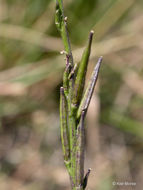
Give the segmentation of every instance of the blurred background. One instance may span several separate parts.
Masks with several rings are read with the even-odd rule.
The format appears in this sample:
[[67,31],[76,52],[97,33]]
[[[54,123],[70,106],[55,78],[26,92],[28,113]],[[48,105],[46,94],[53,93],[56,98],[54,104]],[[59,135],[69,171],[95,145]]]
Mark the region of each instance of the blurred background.
[[[62,83],[62,75],[65,63],[64,56],[59,53],[63,48],[62,42],[54,23],[55,1],[51,0],[0,0],[0,190],[70,190],[70,185],[68,176],[65,168],[63,162],[60,139],[59,114],[59,88]],[[88,34],[91,29],[95,31],[91,57],[89,65],[87,79],[89,78],[93,68],[97,61],[98,57],[102,55],[104,59],[100,72],[98,82],[87,114],[86,125],[86,151],[85,172],[90,166],[92,170],[89,181],[87,190],[141,190],[143,185],[143,84],[143,0],[137,0],[68,0],[64,1],[65,13],[68,18],[68,24],[75,63],[80,60],[83,49],[88,38]],[[126,182],[132,182],[132,185],[117,185],[116,182]]]

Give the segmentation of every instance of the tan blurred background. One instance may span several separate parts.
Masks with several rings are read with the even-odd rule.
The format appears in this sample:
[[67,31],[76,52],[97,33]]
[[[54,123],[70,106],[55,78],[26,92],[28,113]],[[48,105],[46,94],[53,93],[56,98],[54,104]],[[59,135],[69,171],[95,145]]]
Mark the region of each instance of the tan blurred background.
[[[58,53],[63,49],[63,45],[54,23],[55,1],[51,0],[0,0],[0,190],[70,190],[69,179],[65,168],[63,162],[60,140],[59,115],[59,88],[62,83],[62,75],[65,63],[64,57]],[[87,190],[141,190],[143,186],[143,93],[143,0],[137,0],[64,0],[65,13],[68,17],[68,25],[75,62],[79,61],[90,30],[93,29],[95,33],[89,68],[88,78],[99,56],[103,55],[104,60],[101,68],[98,82],[87,114],[86,127],[86,152],[85,171],[91,166],[92,170],[89,180]]]

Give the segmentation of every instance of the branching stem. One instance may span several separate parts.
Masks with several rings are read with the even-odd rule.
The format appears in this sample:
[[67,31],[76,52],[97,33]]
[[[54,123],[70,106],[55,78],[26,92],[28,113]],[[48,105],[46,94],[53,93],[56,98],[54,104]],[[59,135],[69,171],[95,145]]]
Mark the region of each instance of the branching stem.
[[84,94],[86,73],[90,54],[93,35],[94,31],[91,31],[89,35],[89,39],[86,47],[83,53],[82,58],[79,64],[74,64],[71,48],[67,26],[67,17],[64,16],[63,5],[62,0],[56,0],[56,9],[55,22],[57,27],[60,32],[64,44],[66,57],[66,67],[63,76],[63,86],[60,90],[60,116],[61,138],[62,146],[64,158],[64,162],[69,174],[71,183],[72,190],[85,190],[87,183],[88,177],[90,172],[90,168],[84,178],[84,165],[85,135],[85,131],[84,122],[86,113],[92,96],[95,85],[97,80],[101,62],[103,57],[100,57],[97,64],[94,69],[90,81]]

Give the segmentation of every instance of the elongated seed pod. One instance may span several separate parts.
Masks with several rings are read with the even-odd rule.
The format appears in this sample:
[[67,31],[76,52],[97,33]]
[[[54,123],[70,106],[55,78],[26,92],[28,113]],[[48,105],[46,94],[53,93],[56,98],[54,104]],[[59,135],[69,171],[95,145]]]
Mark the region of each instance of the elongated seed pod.
[[79,108],[77,112],[77,118],[79,118],[83,110],[87,111],[85,110],[87,110],[92,96],[94,89],[98,76],[99,71],[102,60],[102,58],[101,56],[98,60],[98,61],[94,69],[90,80],[88,84],[87,88],[80,104]]
[[67,123],[67,109],[66,98],[64,93],[64,89],[62,86],[60,89],[60,122],[61,136],[62,146],[63,152],[65,163],[69,160],[70,153],[69,144],[69,135]]
[[80,121],[79,124],[77,128],[77,132],[76,147],[76,155],[75,153],[76,159],[76,185],[79,186],[82,184],[84,175],[84,150],[85,136],[84,121],[85,115],[85,111],[83,111],[81,115]]
[[75,81],[73,92],[73,96],[72,101],[73,105],[78,106],[80,102],[84,88],[85,83],[85,79],[87,70],[88,63],[91,50],[91,46],[93,35],[93,33],[95,32],[91,31],[89,36],[89,40],[86,48],[83,53],[82,58],[80,62]]

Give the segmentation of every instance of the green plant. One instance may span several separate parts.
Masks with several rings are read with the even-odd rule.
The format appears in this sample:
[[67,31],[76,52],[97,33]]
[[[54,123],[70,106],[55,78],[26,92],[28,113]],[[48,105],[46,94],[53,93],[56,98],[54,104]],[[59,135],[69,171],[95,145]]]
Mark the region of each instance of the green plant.
[[63,76],[63,86],[60,90],[60,116],[61,134],[61,138],[64,157],[64,162],[69,174],[72,188],[74,190],[83,190],[86,188],[88,177],[90,172],[90,168],[84,178],[84,148],[85,150],[84,139],[85,135],[84,122],[85,116],[91,99],[95,85],[97,80],[101,62],[103,57],[100,57],[93,71],[91,78],[84,93],[85,80],[88,62],[90,54],[93,35],[94,31],[90,31],[88,43],[83,53],[82,58],[79,64],[74,64],[69,37],[67,26],[67,17],[64,16],[63,5],[62,0],[56,0],[56,8],[55,23],[57,27],[60,32],[64,44],[65,50],[64,52],[66,56],[66,67]]

